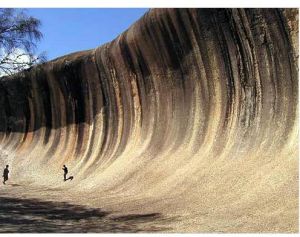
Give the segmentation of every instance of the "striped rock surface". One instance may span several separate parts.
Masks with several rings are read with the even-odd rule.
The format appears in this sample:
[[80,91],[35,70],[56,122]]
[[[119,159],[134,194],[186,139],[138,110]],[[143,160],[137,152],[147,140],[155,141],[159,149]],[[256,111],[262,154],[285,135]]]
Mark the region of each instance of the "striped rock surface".
[[[89,205],[122,210],[129,212],[160,212],[165,215],[178,216],[183,218],[171,227],[175,231],[200,232],[220,231],[231,232],[298,232],[298,9],[153,9],[114,40],[93,50],[78,52],[61,57],[13,76],[0,79],[0,148],[6,154],[1,161],[1,165],[10,164],[14,179],[25,184],[62,188],[72,194],[75,201],[90,200]],[[71,183],[62,183],[61,167],[65,163],[75,178]]]

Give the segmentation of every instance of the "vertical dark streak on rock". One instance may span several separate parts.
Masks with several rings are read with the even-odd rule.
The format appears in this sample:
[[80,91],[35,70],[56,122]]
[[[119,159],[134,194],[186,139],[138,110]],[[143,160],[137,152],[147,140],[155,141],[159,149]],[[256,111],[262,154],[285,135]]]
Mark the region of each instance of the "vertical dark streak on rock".
[[230,49],[226,41],[225,36],[223,30],[224,25],[228,22],[228,20],[227,16],[224,11],[220,11],[215,13],[213,18],[215,26],[216,31],[216,36],[219,42],[219,46],[221,49],[221,57],[222,55],[224,61],[225,77],[227,80],[226,84],[227,86],[227,96],[226,100],[227,100],[225,112],[225,117],[223,125],[223,130],[224,128],[225,130],[228,125],[229,120],[231,117],[232,112],[234,104],[235,90],[234,82],[233,73],[231,65],[232,63],[230,59],[229,52],[229,50],[235,50],[231,48]]

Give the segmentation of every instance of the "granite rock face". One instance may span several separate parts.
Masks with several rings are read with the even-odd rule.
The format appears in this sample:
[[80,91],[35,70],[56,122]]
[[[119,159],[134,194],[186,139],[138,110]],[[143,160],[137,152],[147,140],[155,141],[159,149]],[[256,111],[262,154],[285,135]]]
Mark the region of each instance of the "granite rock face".
[[[62,164],[68,164],[78,177],[83,177],[83,181],[74,181],[78,190],[101,190],[109,192],[151,196],[161,199],[168,197],[172,199],[173,209],[195,210],[222,206],[225,213],[233,201],[246,208],[255,203],[259,207],[271,207],[261,213],[271,212],[280,209],[272,218],[287,217],[279,225],[258,227],[252,222],[240,228],[250,231],[282,231],[293,232],[297,230],[298,138],[298,9],[153,9],[113,41],[93,50],[79,52],[64,56],[16,75],[10,78],[5,77],[0,79],[0,142],[2,149],[16,153],[11,161],[20,177],[31,179],[34,169],[42,170],[41,175],[47,176],[47,182],[57,183],[48,171],[58,170]],[[262,213],[259,222],[267,223],[269,219]],[[199,227],[191,230],[204,230]]]

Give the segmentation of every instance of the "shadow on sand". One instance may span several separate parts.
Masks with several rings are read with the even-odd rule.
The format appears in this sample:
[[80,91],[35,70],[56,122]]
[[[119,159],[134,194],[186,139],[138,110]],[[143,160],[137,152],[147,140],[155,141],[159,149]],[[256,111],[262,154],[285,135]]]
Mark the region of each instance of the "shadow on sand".
[[169,230],[163,226],[173,221],[169,218],[164,218],[161,214],[157,213],[130,215],[114,217],[109,217],[110,213],[103,211],[100,209],[93,209],[82,206],[73,205],[63,202],[40,201],[36,199],[21,199],[4,197],[0,197],[0,233],[23,233],[27,232],[34,233],[103,233],[112,233],[121,232],[125,233],[148,232],[164,232]]

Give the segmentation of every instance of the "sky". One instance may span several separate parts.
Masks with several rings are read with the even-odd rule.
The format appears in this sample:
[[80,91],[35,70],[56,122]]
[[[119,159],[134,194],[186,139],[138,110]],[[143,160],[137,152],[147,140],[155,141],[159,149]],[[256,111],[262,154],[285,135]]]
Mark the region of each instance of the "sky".
[[149,10],[145,8],[83,8],[79,9],[65,8],[31,8],[27,10],[27,14],[40,20],[42,24],[40,30],[43,34],[43,38],[37,45],[36,54],[46,51],[47,60],[49,60],[74,52],[82,50],[92,49],[112,40],[115,38],[146,13]]

